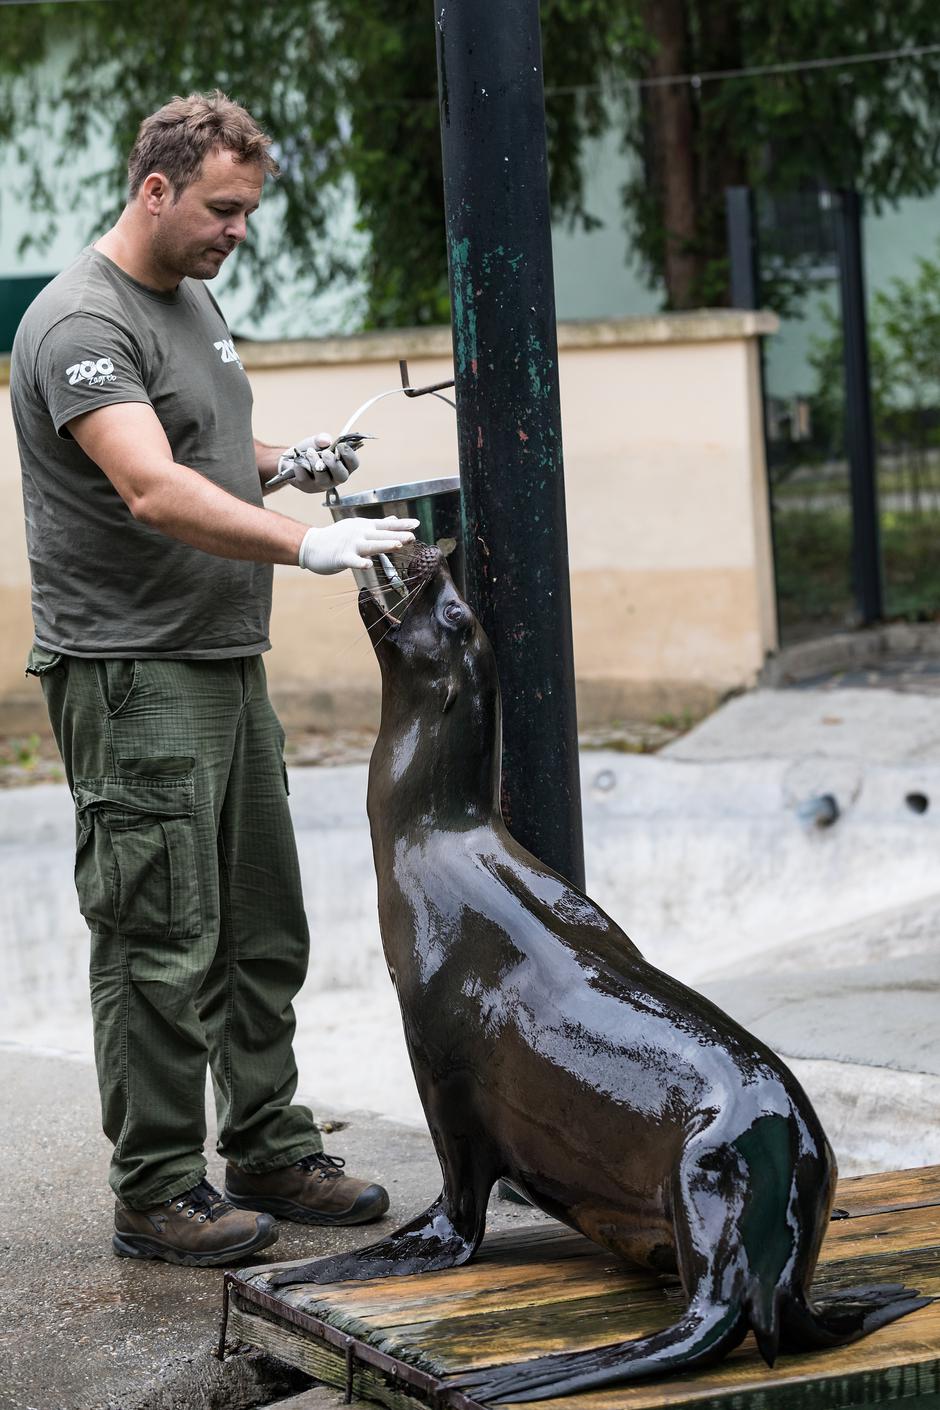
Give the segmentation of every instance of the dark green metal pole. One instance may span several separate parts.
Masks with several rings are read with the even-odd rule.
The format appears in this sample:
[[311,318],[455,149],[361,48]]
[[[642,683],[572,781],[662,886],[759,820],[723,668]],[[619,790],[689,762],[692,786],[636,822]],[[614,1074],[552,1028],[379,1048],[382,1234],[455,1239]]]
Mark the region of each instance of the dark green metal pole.
[[584,875],[557,354],[538,0],[437,0],[435,11],[447,239],[451,287],[460,468],[468,595],[494,646],[502,688],[504,808],[511,833],[534,854],[581,887]]

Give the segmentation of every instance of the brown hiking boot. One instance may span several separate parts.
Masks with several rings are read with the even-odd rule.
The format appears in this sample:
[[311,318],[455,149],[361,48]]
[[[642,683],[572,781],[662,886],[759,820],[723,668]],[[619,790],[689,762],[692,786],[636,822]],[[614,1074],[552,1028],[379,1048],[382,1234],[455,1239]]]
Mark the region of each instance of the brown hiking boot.
[[112,1248],[118,1256],[197,1266],[214,1266],[240,1261],[275,1242],[278,1234],[274,1220],[267,1214],[249,1214],[236,1209],[204,1179],[193,1188],[147,1210],[133,1210],[116,1201]]
[[307,1224],[330,1225],[352,1225],[369,1222],[380,1218],[388,1208],[389,1200],[386,1190],[378,1184],[365,1182],[343,1174],[344,1160],[320,1152],[306,1156],[292,1165],[260,1173],[249,1173],[232,1164],[227,1164],[225,1191],[226,1198],[239,1208],[265,1211],[281,1219]]

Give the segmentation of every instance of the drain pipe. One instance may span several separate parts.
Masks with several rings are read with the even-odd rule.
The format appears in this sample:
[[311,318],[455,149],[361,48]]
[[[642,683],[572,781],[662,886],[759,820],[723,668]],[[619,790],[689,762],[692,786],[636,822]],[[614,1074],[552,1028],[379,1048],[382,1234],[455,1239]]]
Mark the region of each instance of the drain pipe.
[[804,825],[821,829],[827,828],[833,825],[840,816],[840,809],[837,800],[833,794],[827,793],[808,798],[797,806],[797,816]]
[[435,15],[447,241],[450,274],[462,508],[468,596],[493,644],[500,677],[503,707],[503,806],[510,832],[529,850],[580,887],[585,885],[575,698],[539,12],[538,0],[436,0]]

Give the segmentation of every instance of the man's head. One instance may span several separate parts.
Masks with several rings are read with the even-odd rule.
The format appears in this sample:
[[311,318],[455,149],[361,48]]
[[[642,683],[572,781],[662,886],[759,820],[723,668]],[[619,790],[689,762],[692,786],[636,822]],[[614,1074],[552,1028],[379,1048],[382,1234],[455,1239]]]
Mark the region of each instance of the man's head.
[[145,222],[151,260],[170,276],[210,279],[216,276],[227,255],[245,238],[247,217],[257,208],[266,174],[277,175],[278,166],[270,154],[271,139],[264,134],[244,108],[218,92],[177,97],[142,122],[128,162],[130,204]]

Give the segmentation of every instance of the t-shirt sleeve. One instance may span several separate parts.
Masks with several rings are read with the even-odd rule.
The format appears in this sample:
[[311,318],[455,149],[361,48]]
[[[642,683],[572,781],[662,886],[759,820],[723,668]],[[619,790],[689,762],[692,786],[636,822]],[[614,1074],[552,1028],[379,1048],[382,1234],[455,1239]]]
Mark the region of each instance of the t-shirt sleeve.
[[85,313],[74,313],[60,320],[46,334],[39,348],[36,364],[36,386],[47,407],[59,437],[68,438],[67,423],[76,416],[107,405],[134,402],[151,404],[142,378],[140,349],[129,333],[108,319]]

